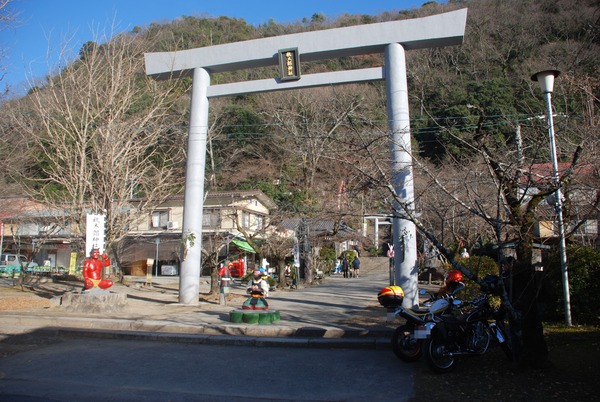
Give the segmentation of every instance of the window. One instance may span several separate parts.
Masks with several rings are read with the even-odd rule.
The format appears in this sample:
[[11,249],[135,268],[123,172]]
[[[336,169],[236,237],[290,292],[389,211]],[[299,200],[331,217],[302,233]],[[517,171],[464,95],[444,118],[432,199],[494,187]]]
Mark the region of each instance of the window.
[[220,228],[221,225],[220,212],[218,209],[204,209],[203,218],[203,227],[218,228]]
[[6,254],[8,255],[2,254],[0,258],[0,264],[7,265],[15,265],[16,257],[17,259],[16,255],[12,254]]
[[168,220],[169,222],[169,214],[167,210],[157,210],[152,213],[151,226],[151,228],[165,228],[167,225]]
[[590,219],[585,222],[584,229],[584,233],[589,234],[598,234],[598,222],[599,221]]
[[245,228],[250,228],[251,216],[251,214],[247,212],[243,212],[242,215],[242,227]]
[[256,218],[256,230],[262,230],[264,227],[264,217],[260,215],[257,215]]

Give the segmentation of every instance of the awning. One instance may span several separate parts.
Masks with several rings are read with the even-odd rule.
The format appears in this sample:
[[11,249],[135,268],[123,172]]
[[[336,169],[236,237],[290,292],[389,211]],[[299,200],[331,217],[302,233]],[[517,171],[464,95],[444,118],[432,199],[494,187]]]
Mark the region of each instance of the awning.
[[247,242],[241,240],[233,239],[232,238],[232,242],[241,250],[253,253],[257,253],[256,252]]

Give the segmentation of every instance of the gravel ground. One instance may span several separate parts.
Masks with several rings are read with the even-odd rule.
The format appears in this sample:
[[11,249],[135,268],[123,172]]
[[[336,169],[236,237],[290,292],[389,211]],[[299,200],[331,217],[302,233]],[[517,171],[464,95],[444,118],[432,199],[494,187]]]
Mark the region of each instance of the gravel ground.
[[[25,286],[22,291],[19,286],[15,286],[16,280],[2,278],[0,281],[0,311],[7,311],[49,307],[50,305],[50,300],[47,296],[49,291],[44,291],[40,292],[35,290],[32,286]],[[44,281],[41,283],[37,284],[37,287],[46,285],[49,281]],[[51,286],[48,287],[50,291]]]

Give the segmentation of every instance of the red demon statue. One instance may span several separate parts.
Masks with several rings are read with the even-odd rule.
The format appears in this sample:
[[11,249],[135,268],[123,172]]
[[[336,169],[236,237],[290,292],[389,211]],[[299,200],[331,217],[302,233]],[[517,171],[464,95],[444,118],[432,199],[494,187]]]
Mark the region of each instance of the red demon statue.
[[102,272],[105,267],[110,266],[110,261],[106,253],[102,254],[102,260],[100,260],[100,251],[96,248],[91,251],[91,257],[85,260],[83,267],[84,289],[89,290],[94,288],[107,289],[113,285],[113,280],[102,279]]

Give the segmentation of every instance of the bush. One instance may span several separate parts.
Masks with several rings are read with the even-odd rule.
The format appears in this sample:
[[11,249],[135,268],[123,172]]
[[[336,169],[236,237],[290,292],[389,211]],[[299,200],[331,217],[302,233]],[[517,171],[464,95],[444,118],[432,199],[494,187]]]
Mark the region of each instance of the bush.
[[369,247],[369,254],[374,257],[382,255],[382,250],[379,248],[375,247],[371,247],[370,249]]
[[335,254],[336,256],[335,250],[331,248],[324,247],[319,250],[319,258],[322,260],[328,260],[333,261],[336,259]]
[[[492,258],[485,256],[471,256],[470,258],[464,259],[460,258],[461,263],[470,271],[475,274],[478,279],[482,279],[487,275],[499,275],[499,267],[496,261]],[[481,293],[479,285],[472,281],[466,279],[467,285],[466,293],[472,298]],[[501,300],[497,297],[491,297],[492,304],[499,304]]]
[[348,260],[350,268],[352,265],[352,263],[356,257],[356,251],[352,250],[347,250],[343,252],[342,252],[339,258],[341,262],[343,260],[344,256],[346,256]]
[[[600,325],[600,250],[587,247],[569,246],[567,250],[568,266],[568,273],[572,320],[580,324]],[[562,281],[562,273],[559,252],[550,254],[545,264],[544,281],[544,291],[545,301],[549,303],[549,313],[555,313],[549,317],[559,321],[564,315],[564,295]]]
[[[487,275],[499,275],[499,267],[495,260],[486,256],[472,256],[469,258],[463,258],[459,257],[455,260],[465,267],[479,279],[481,279]],[[465,301],[474,299],[478,295],[481,293],[479,285],[475,282],[470,280],[465,276],[463,278],[466,288],[458,294],[458,298]],[[443,268],[445,272],[453,268],[449,264],[445,264]],[[492,296],[492,304],[499,304],[500,300],[495,300]]]

